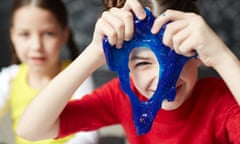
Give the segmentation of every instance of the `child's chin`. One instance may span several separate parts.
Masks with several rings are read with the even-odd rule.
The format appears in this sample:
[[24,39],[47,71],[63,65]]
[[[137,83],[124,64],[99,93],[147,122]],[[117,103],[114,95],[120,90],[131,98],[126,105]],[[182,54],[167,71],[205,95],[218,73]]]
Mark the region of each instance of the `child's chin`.
[[174,110],[180,107],[181,105],[181,103],[176,102],[178,101],[173,101],[163,100],[162,105],[162,109],[167,110]]

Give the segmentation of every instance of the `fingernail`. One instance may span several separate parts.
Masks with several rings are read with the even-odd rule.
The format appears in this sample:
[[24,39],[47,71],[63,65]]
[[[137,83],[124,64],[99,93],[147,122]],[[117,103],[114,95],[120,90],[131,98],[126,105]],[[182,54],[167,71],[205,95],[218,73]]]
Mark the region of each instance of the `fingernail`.
[[117,43],[116,48],[122,48],[122,44],[118,44]]
[[156,34],[157,33],[155,29],[151,29],[151,33],[154,34]]
[[142,19],[143,19],[147,16],[146,15],[145,11],[141,11],[139,14],[139,18]]

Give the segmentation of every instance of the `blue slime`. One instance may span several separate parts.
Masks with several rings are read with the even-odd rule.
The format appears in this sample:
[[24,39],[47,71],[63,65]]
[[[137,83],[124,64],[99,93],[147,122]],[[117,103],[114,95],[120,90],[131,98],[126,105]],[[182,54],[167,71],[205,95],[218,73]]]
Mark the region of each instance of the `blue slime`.
[[[163,100],[174,101],[176,94],[176,83],[182,69],[184,65],[191,57],[186,57],[178,54],[173,50],[168,47],[162,43],[163,34],[165,30],[167,24],[163,25],[158,34],[151,34],[151,28],[155,19],[151,12],[145,8],[147,16],[144,20],[138,20],[136,16],[134,18],[134,33],[133,38],[129,41],[124,41],[122,48],[118,49],[114,46],[110,45],[107,38],[103,39],[103,44],[106,61],[108,66],[112,71],[116,72],[119,78],[121,86],[124,92],[128,95],[130,99],[133,112],[133,118],[136,129],[138,135],[146,134],[151,128],[155,117],[157,113],[161,108],[162,102]],[[140,101],[133,91],[131,90],[129,72],[128,62],[131,51],[135,48],[139,48],[143,47],[151,49],[156,56],[159,63],[159,76],[158,85],[156,90],[152,97],[146,101]]]

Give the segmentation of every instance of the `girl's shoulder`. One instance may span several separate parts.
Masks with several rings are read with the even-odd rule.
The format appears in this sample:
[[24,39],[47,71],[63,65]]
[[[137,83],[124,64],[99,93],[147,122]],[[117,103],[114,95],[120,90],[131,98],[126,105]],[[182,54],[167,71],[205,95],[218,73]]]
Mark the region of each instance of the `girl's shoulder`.
[[7,88],[8,89],[9,86],[10,88],[10,83],[12,79],[16,76],[19,68],[19,65],[10,65],[10,66],[2,68],[0,72],[0,82],[1,80],[0,87],[0,91],[2,94],[4,90],[5,92]]
[[7,79],[11,78],[15,76],[19,68],[19,65],[14,65],[16,64],[12,65],[11,65],[7,67],[2,68],[0,72],[0,76],[1,80],[3,79]]
[[13,131],[11,129],[11,118],[9,108],[9,94],[11,86],[11,81],[17,74],[19,67],[19,65],[10,65],[10,66],[2,68],[0,71],[0,123],[0,135],[4,137],[1,138],[1,142],[12,143],[13,143],[14,135]]
[[8,100],[9,96],[9,94],[11,86],[11,81],[16,75],[18,71],[19,67],[18,65],[12,65],[1,69],[0,74],[0,113],[1,111],[4,107]]

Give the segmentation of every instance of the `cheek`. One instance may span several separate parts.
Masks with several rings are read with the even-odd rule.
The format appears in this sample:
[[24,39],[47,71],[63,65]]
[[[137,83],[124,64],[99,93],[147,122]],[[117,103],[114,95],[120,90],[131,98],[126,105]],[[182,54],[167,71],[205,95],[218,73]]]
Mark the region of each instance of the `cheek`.
[[198,75],[198,65],[196,64],[194,60],[190,60],[190,61],[186,63],[181,73],[180,77],[183,81],[187,82],[186,83],[189,87],[193,87],[196,81],[197,81]]
[[132,76],[131,76],[135,86],[138,90],[140,92],[144,95],[146,95],[146,91],[151,85],[152,83],[153,85],[153,75],[145,73],[146,72],[140,72],[132,74]]
[[18,58],[23,62],[25,62],[26,58],[27,60],[28,51],[28,47],[27,42],[23,43],[24,42],[15,42],[14,44],[13,42],[13,47]]
[[59,55],[63,46],[63,44],[61,42],[57,41],[52,41],[50,42],[46,42],[46,43],[45,47],[48,54],[51,55]]
[[135,86],[137,87],[135,88],[142,89],[143,89],[144,85],[145,82],[146,84],[145,79],[145,77],[143,73],[139,72],[131,72],[131,77],[133,81]]
[[46,54],[47,54],[50,61],[55,62],[59,61],[60,57],[61,53],[60,55],[61,51],[60,48],[56,48],[58,49],[52,49],[47,51]]
[[57,45],[53,46],[50,46],[52,47],[47,50],[49,54],[50,52],[52,55],[56,55],[56,54],[60,53],[61,49],[61,46]]

